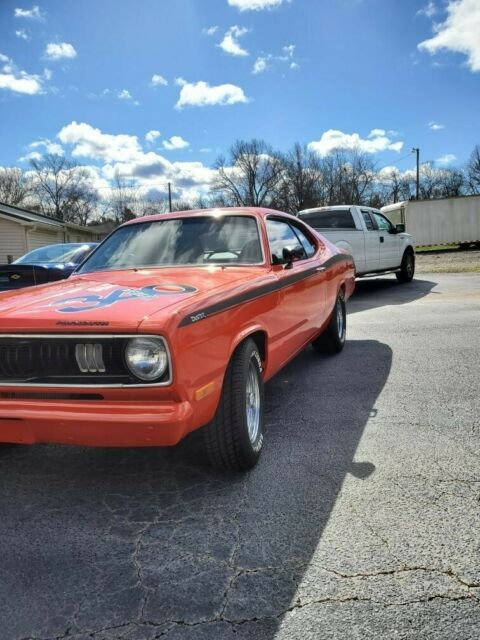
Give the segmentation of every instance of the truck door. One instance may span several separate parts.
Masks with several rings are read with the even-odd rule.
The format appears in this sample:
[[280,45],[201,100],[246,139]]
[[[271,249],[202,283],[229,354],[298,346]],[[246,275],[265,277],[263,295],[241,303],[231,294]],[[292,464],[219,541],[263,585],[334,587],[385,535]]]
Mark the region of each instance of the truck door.
[[361,213],[366,227],[365,238],[365,257],[366,265],[365,272],[370,272],[379,270],[381,268],[380,263],[380,233],[368,209],[361,209]]
[[380,269],[388,269],[398,267],[401,261],[400,252],[400,247],[402,240],[397,234],[392,233],[393,225],[386,217],[376,211],[372,212],[377,227],[379,231],[380,247]]

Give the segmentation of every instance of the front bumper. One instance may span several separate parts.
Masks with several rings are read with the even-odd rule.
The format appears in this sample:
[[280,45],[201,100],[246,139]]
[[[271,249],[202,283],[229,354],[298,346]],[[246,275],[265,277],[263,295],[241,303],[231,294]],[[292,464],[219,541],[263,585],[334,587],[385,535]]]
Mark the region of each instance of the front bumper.
[[192,428],[193,409],[189,401],[100,401],[79,401],[23,400],[0,400],[0,443],[19,443],[23,444],[50,443],[106,447],[169,446],[177,444]]

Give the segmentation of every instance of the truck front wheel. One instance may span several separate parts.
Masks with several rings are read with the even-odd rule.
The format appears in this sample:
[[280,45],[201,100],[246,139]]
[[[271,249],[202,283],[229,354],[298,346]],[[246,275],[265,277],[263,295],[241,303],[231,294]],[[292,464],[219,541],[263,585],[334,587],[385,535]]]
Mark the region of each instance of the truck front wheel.
[[407,283],[413,280],[415,269],[415,257],[413,251],[409,250],[406,250],[403,256],[402,261],[400,268],[400,271],[396,272],[397,280],[401,283]]

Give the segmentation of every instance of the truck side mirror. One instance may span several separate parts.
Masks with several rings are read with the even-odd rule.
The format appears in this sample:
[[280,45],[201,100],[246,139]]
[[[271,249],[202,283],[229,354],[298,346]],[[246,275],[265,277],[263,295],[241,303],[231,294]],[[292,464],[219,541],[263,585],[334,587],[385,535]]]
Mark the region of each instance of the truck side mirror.
[[405,232],[405,224],[401,223],[402,224],[396,224],[395,229],[396,229],[396,233],[401,233]]

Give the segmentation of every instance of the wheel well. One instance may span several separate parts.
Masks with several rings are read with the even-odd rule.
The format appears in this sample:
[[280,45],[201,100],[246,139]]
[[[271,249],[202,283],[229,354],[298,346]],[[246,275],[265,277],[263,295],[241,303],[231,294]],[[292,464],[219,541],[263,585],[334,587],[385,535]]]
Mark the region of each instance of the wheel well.
[[258,347],[262,363],[266,363],[267,349],[267,336],[266,332],[260,330],[248,335],[245,339],[252,339]]
[[410,245],[405,248],[404,255],[408,253],[414,254],[414,250],[413,249]]

